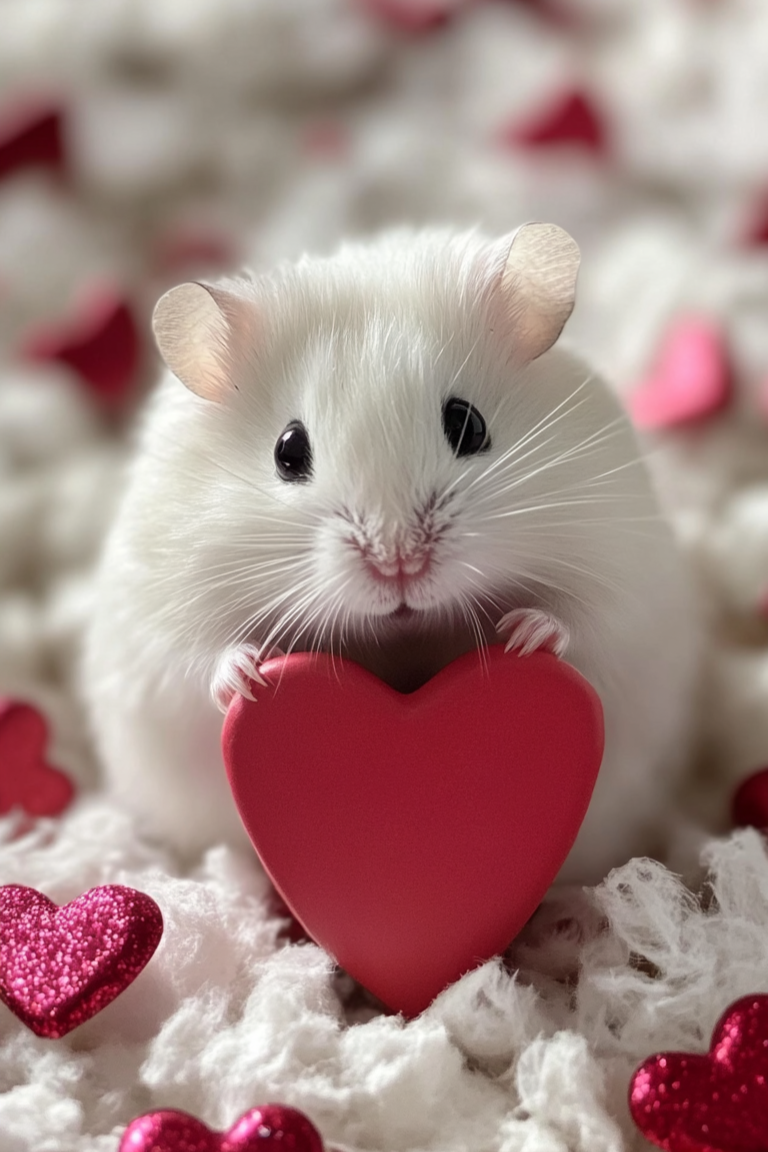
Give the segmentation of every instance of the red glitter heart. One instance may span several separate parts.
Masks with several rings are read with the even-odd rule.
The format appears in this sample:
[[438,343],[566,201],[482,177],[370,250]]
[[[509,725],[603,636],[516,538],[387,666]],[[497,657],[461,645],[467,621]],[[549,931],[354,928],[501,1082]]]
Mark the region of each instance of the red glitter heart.
[[30,167],[47,167],[58,171],[64,167],[65,159],[62,128],[62,111],[56,104],[36,100],[17,104],[4,110],[0,116],[0,179],[22,169]]
[[629,406],[635,425],[641,429],[656,430],[688,424],[715,415],[726,407],[731,400],[733,385],[730,363],[725,335],[720,325],[706,317],[691,316],[680,319],[666,333],[655,370],[637,389],[630,398]]
[[279,1105],[267,1105],[247,1111],[230,1129],[223,1133],[214,1132],[191,1115],[178,1111],[167,1110],[151,1113],[135,1119],[127,1128],[120,1143],[119,1152],[323,1152],[323,1142],[316,1128],[304,1114],[295,1109]]
[[733,798],[732,808],[733,824],[738,827],[753,827],[768,830],[768,766],[746,778],[739,786]]
[[57,361],[71,367],[105,406],[114,407],[120,403],[131,389],[137,375],[141,349],[137,326],[130,307],[117,289],[100,284],[83,296],[72,318],[59,324],[47,325],[28,334],[21,350],[22,357],[33,362]]
[[604,155],[608,150],[607,134],[603,119],[589,96],[579,89],[563,92],[550,104],[526,122],[512,125],[502,132],[502,142],[509,146],[537,149],[563,145],[575,145],[596,155]]
[[62,908],[37,891],[20,885],[0,886],[0,998],[14,1014],[38,1036],[59,1039],[106,1007],[134,980],[152,956],[162,936],[163,922],[160,910],[150,896],[127,887],[110,885],[93,888]]
[[414,693],[399,693],[353,662],[300,652],[264,663],[268,687],[255,687],[256,702],[235,696],[224,723],[223,752],[235,801],[256,850],[280,894],[311,937],[388,1007],[412,1016],[423,1010],[445,987],[484,960],[501,953],[533,913],[569,852],[589,803],[604,747],[599,697],[575,670],[544,651],[522,658],[493,645],[481,663],[476,651],[460,657]]
[[635,1122],[645,1138],[668,1152],[765,1152],[768,1147],[768,995],[752,995],[737,1001],[728,1008],[716,1026],[708,1055],[694,1055],[675,1052],[653,1055],[634,1074],[630,1088],[630,1109]]
[[37,709],[26,703],[0,700],[0,815],[6,814],[18,807],[32,817],[57,816],[70,804],[74,795],[74,787],[65,773],[45,762],[45,751],[48,739],[47,721]]

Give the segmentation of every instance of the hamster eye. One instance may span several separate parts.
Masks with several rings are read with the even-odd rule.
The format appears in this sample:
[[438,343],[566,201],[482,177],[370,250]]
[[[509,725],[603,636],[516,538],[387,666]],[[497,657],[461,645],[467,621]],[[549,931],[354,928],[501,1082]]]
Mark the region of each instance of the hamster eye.
[[478,453],[490,449],[490,438],[487,433],[485,421],[479,411],[469,402],[456,398],[449,398],[443,405],[442,416],[444,433],[453,451],[459,457]]
[[300,481],[308,479],[312,470],[312,454],[308,434],[302,423],[298,421],[292,421],[285,429],[276,443],[274,454],[277,471],[280,477],[287,481]]

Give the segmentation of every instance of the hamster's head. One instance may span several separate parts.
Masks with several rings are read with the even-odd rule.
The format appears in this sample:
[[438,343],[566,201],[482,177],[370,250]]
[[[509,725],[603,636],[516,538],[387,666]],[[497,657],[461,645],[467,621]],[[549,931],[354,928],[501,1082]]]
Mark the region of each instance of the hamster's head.
[[[173,288],[157,305],[153,328],[170,370],[194,393],[184,434],[196,454],[194,491],[190,491],[186,578],[196,582],[190,596],[221,624],[221,640],[351,653],[399,686],[412,682],[397,671],[415,647],[431,655],[419,680],[456,655],[493,638],[496,621],[510,608],[537,602],[536,587],[571,588],[580,564],[594,565],[596,556],[579,557],[579,533],[555,527],[580,520],[564,501],[599,498],[599,477],[617,461],[611,447],[590,447],[616,413],[606,393],[569,354],[552,348],[573,306],[579,251],[569,236],[552,225],[528,225],[498,243],[470,234],[396,233],[370,244],[350,245],[331,258],[304,260],[264,278]],[[586,552],[594,551],[594,530],[585,537]],[[216,592],[206,599],[206,580]]]

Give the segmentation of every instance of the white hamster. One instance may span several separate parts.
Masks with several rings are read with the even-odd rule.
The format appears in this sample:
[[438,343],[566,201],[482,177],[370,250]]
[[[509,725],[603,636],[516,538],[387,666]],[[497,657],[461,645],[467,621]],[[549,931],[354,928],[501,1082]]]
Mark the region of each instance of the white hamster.
[[333,650],[355,659],[402,691],[418,686],[459,654],[502,637],[523,652],[545,645],[581,670],[603,698],[607,738],[604,762],[589,812],[560,878],[589,883],[637,851],[647,850],[689,745],[696,648],[690,593],[669,527],[663,520],[633,431],[612,392],[575,355],[555,343],[573,306],[579,257],[575,241],[554,225],[530,224],[498,241],[471,233],[398,231],[256,277],[178,286],[160,300],[153,321],[158,344],[170,370],[150,403],[128,490],[106,548],[84,662],[84,684],[98,747],[111,788],[152,832],[190,854],[222,839],[245,842],[220,757],[221,710],[272,648]]

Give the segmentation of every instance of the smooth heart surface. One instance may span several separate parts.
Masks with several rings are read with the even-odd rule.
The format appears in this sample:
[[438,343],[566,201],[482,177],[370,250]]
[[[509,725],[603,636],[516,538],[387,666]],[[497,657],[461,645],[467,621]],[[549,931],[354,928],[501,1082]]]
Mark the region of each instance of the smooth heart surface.
[[629,400],[630,411],[636,427],[649,430],[660,430],[698,421],[716,414],[730,403],[732,392],[732,377],[725,335],[718,323],[703,317],[688,317],[678,321],[668,332],[662,345],[656,369],[636,390]]
[[18,807],[32,817],[57,816],[70,804],[74,795],[74,788],[68,777],[60,770],[47,763],[45,757],[48,735],[47,723],[41,713],[31,705],[18,701],[0,700],[0,816]]
[[71,368],[106,407],[118,405],[132,388],[139,368],[141,347],[137,325],[128,303],[117,289],[101,284],[86,293],[79,302],[73,315],[59,323],[44,326],[27,334],[21,353],[23,358],[33,362],[60,362]]
[[630,1107],[635,1122],[646,1139],[669,1152],[764,1152],[768,1146],[768,995],[752,995],[735,1002],[724,1014],[714,1030],[710,1050],[706,1056],[674,1052],[655,1055],[643,1063],[634,1075],[630,1090]]
[[768,766],[746,778],[739,786],[733,798],[732,809],[733,824],[738,827],[754,827],[768,831]]
[[268,1105],[248,1111],[226,1133],[214,1132],[190,1114],[172,1110],[159,1111],[137,1118],[127,1127],[120,1144],[119,1152],[323,1152],[323,1143],[317,1130],[304,1114],[295,1109],[278,1105]]
[[152,956],[162,936],[163,922],[160,909],[148,895],[124,886],[108,885],[93,888],[62,908],[34,889],[17,885],[0,886],[0,1000],[39,1037],[60,1038],[102,1010],[134,980]]
[[476,651],[461,657],[413,694],[400,694],[354,663],[300,653],[267,662],[262,668],[270,686],[254,686],[255,702],[236,696],[224,721],[223,752],[235,801],[253,844],[279,892],[308,933],[350,973],[391,1008],[413,1017],[458,976],[504,950],[536,908],[566,857],[586,812],[603,753],[602,711],[597,695],[576,671],[545,652],[522,658],[494,645],[482,660]]

